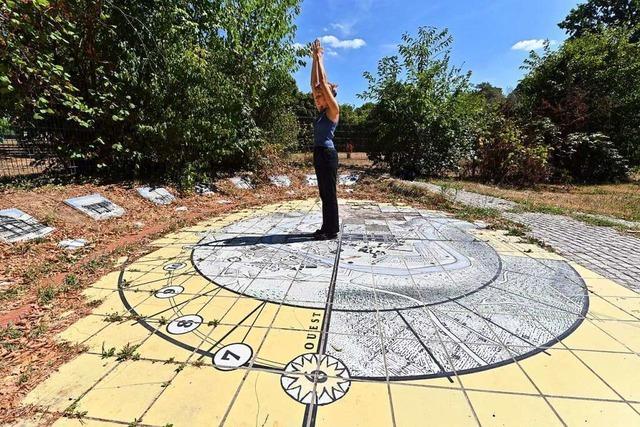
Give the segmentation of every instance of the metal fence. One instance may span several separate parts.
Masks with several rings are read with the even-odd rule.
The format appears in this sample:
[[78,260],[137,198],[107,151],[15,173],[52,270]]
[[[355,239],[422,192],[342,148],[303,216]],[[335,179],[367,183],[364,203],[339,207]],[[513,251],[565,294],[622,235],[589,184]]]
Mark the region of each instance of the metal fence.
[[[58,145],[64,145],[66,141],[89,141],[93,136],[90,129],[84,133],[76,129],[69,129],[62,126],[54,128],[0,131],[0,181],[11,181],[21,177],[58,176],[70,176],[85,173],[91,168],[88,164],[70,162],[66,158],[63,162],[57,152]],[[343,153],[364,153],[372,137],[365,126],[340,123],[336,131],[334,141],[337,150]],[[298,133],[298,150],[301,154],[313,152],[313,123],[314,117],[297,116],[300,132]]]
[[72,164],[61,162],[56,154],[55,146],[51,139],[47,137],[47,132],[39,132],[35,134],[29,132],[12,130],[0,133],[0,180],[4,180],[27,176],[35,176],[45,174],[56,174],[73,173],[75,168]]
[[[370,126],[366,124],[355,124],[340,122],[337,127],[334,138],[334,145],[339,152],[366,152],[371,143],[373,136]],[[316,116],[304,116],[298,115],[297,117],[300,130],[298,137],[298,146],[301,151],[309,151],[313,149],[313,122]]]

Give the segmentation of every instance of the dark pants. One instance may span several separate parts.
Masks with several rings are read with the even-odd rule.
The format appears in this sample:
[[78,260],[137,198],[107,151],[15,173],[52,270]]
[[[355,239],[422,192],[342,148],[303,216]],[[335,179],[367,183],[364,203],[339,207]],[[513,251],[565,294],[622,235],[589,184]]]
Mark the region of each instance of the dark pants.
[[339,216],[336,190],[338,159],[337,151],[333,148],[314,147],[314,166],[317,178],[320,197],[322,202],[323,222],[321,230],[326,233],[337,233],[339,230]]

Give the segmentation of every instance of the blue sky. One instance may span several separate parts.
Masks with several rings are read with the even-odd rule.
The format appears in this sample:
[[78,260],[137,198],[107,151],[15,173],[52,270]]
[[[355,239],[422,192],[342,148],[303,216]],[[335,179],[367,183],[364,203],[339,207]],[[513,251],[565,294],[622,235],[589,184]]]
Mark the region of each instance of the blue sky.
[[[472,83],[487,81],[506,90],[515,87],[524,73],[520,68],[530,48],[540,45],[542,40],[549,39],[558,43],[565,39],[565,33],[556,26],[578,2],[566,0],[426,0],[304,0],[301,14],[297,20],[298,29],[296,39],[297,43],[307,43],[318,37],[324,37],[327,52],[325,62],[330,80],[339,84],[339,101],[359,105],[363,102],[355,96],[366,88],[366,83],[362,76],[363,71],[375,71],[378,58],[395,53],[395,48],[404,32],[414,33],[419,26],[435,26],[439,28],[448,28],[454,39],[452,58],[454,64],[472,72]],[[309,66],[294,73],[301,91],[309,91]]]

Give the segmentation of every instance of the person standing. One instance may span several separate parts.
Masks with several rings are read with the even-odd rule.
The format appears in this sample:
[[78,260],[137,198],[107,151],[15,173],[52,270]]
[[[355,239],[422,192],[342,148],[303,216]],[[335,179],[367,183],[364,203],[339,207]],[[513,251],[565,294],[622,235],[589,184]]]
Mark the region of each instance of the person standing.
[[337,179],[338,155],[333,142],[334,135],[339,119],[339,106],[336,100],[337,92],[337,85],[328,82],[323,61],[324,50],[317,38],[312,45],[311,51],[313,59],[311,79],[312,92],[316,107],[319,113],[314,122],[314,150],[313,157],[319,192],[322,204],[322,214],[323,218],[322,227],[314,233],[314,238],[318,240],[331,240],[336,238],[339,231],[339,216],[337,198]]

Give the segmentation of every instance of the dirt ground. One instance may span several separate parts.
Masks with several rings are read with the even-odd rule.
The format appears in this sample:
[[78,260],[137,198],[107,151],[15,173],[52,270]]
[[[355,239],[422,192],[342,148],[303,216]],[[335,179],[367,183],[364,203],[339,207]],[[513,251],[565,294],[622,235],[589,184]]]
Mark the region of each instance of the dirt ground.
[[[0,191],[0,209],[16,207],[56,229],[45,238],[17,244],[0,244],[0,326],[0,425],[28,416],[28,409],[20,409],[19,403],[26,393],[61,365],[84,349],[58,343],[54,339],[55,335],[92,310],[81,293],[84,288],[128,259],[133,261],[152,249],[147,244],[156,238],[174,230],[194,224],[203,219],[221,215],[249,207],[317,196],[317,189],[306,185],[304,175],[312,169],[284,169],[276,172],[289,175],[293,183],[289,189],[260,183],[255,190],[237,190],[227,179],[217,182],[215,195],[180,195],[172,205],[156,206],[137,195],[135,188],[141,183],[101,185],[93,184],[48,185],[32,189],[11,188]],[[394,193],[381,175],[355,166],[341,166],[340,173],[359,171],[362,177],[356,188],[339,187],[339,197],[385,201],[410,201],[414,205],[426,208],[441,208],[445,200],[437,196],[407,197]],[[120,218],[103,221],[96,221],[64,204],[66,198],[99,193],[125,209],[126,213]],[[90,245],[74,252],[68,252],[56,246],[58,242],[68,238],[85,238]],[[176,195],[175,189],[166,187]]]

